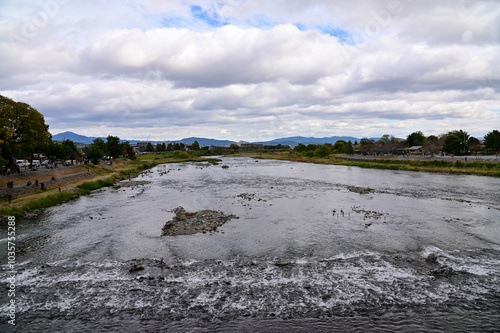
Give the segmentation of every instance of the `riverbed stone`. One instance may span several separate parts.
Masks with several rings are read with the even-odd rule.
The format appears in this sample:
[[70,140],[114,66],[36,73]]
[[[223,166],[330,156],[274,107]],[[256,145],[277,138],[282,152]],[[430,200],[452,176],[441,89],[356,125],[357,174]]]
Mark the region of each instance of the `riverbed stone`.
[[163,235],[173,236],[182,235],[188,235],[198,233],[203,233],[217,231],[217,228],[221,226],[231,219],[237,219],[238,217],[234,215],[226,215],[224,212],[212,210],[204,210],[196,212],[186,212],[183,207],[178,207],[172,210],[177,215],[171,220],[166,222],[163,228]]
[[454,273],[454,271],[452,268],[445,265],[444,265],[439,268],[431,270],[429,273],[429,274],[434,276],[437,277],[448,277]]

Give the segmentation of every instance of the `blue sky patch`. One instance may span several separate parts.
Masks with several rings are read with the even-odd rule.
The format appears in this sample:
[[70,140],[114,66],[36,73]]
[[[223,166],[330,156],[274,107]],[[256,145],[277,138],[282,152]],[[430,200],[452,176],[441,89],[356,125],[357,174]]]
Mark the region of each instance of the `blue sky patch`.
[[331,36],[338,38],[340,42],[348,44],[353,44],[353,38],[351,34],[345,30],[339,29],[341,28],[336,28],[329,26],[321,26],[317,28],[322,32]]
[[333,27],[330,25],[319,25],[313,26],[305,24],[299,23],[294,24],[300,31],[317,30],[322,33],[330,35],[335,37],[343,44],[354,44],[354,40],[352,35],[347,31],[339,28]]
[[219,16],[215,11],[211,11],[211,12],[205,10],[204,11],[202,7],[197,5],[194,5],[190,7],[193,17],[204,22],[210,26],[213,27],[221,27],[225,25],[229,24],[229,22],[222,20]]
[[257,14],[252,16],[251,16],[246,19],[245,22],[248,26],[253,27],[264,29],[270,29],[274,27],[280,23],[278,22],[273,20],[269,17],[267,15],[261,14]]

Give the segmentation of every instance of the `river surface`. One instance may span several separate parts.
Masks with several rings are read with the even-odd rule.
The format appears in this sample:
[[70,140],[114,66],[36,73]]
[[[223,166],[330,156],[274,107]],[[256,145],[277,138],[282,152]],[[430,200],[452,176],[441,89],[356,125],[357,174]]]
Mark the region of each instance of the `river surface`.
[[[224,158],[222,164],[192,163],[161,165],[143,173],[131,183],[99,190],[66,204],[48,209],[38,219],[17,219],[16,327],[6,324],[7,290],[0,293],[1,331],[6,332],[418,332],[497,332],[500,325],[500,179],[475,176],[404,172],[242,158]],[[216,232],[181,236],[162,236],[161,227],[176,214],[171,211],[179,205],[190,211],[213,209],[236,215]],[[7,287],[6,228],[2,225],[0,282]],[[133,263],[145,267],[141,272],[128,272]],[[437,262],[424,261],[431,253],[437,257]]]

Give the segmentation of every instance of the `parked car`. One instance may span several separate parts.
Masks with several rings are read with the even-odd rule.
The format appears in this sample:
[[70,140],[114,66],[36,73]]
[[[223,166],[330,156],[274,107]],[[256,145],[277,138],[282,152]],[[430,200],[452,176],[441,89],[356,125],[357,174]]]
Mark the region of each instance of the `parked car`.
[[16,164],[20,167],[29,167],[30,164],[29,161],[21,159],[20,159],[16,161]]

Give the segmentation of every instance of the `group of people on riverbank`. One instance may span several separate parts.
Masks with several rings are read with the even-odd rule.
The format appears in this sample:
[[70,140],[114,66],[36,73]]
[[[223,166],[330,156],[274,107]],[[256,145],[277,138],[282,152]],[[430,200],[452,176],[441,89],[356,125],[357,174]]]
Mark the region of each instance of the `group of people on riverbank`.
[[[1,171],[1,174],[4,176],[10,176],[11,172],[12,172],[11,169],[4,166]],[[19,166],[18,165],[14,165],[15,170],[19,175],[21,172],[21,170]]]

